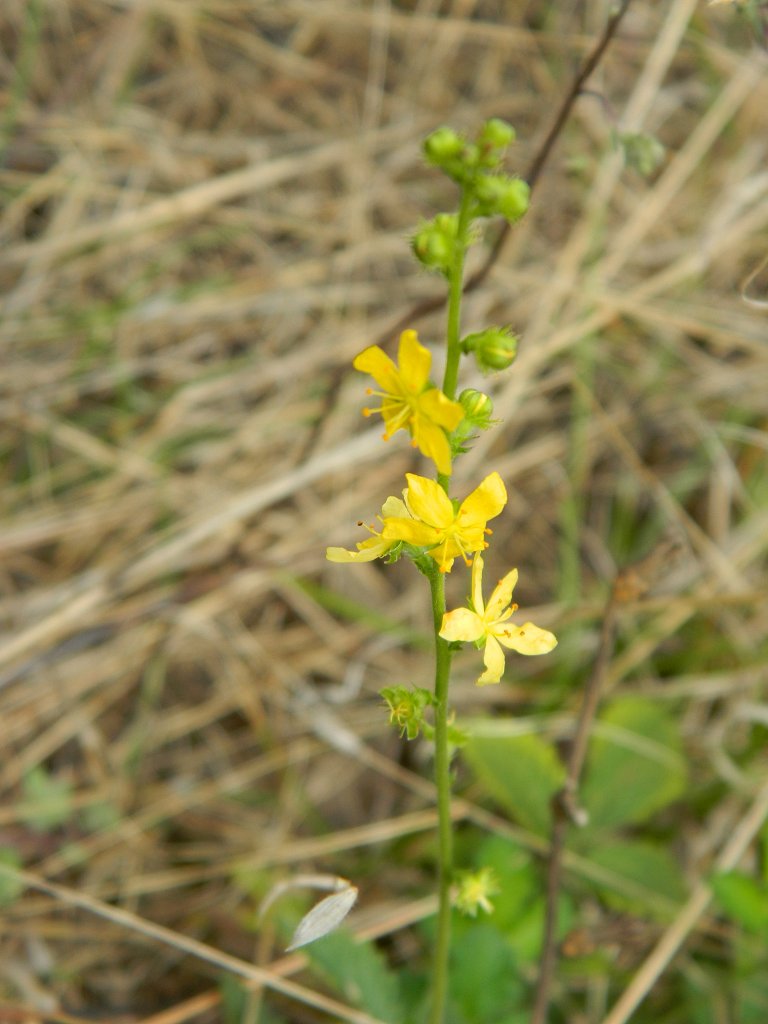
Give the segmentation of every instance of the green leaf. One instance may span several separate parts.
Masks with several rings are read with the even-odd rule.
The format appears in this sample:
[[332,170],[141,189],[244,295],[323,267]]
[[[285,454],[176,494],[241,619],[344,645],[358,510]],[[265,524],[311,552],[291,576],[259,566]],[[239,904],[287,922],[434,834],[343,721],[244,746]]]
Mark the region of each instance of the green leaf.
[[600,897],[613,908],[642,916],[648,916],[649,911],[655,904],[643,892],[659,896],[678,904],[684,900],[687,892],[685,881],[677,862],[663,846],[644,840],[618,840],[608,843],[602,842],[587,852],[591,861],[615,874],[624,878],[638,887],[636,895],[631,895],[631,886],[622,893],[612,886],[608,888],[600,887]]
[[549,834],[551,818],[550,800],[563,784],[564,771],[553,745],[535,734],[495,737],[472,736],[463,751],[470,765],[491,796],[523,826],[539,834]]
[[502,931],[506,932],[516,926],[523,912],[539,896],[541,889],[540,876],[529,853],[519,845],[503,837],[493,835],[486,838],[478,849],[475,861],[477,867],[491,867],[499,881],[499,892],[492,901],[494,909],[492,923]]
[[747,930],[768,939],[768,888],[761,885],[748,875],[735,871],[715,875],[710,881],[716,899],[723,911]]
[[58,779],[50,774],[41,766],[36,766],[25,777],[22,784],[24,806],[19,809],[21,818],[35,831],[46,832],[66,823],[70,819],[72,812],[71,786],[66,780]]
[[474,1024],[510,1024],[524,1007],[526,992],[513,954],[499,931],[491,925],[483,923],[472,926],[453,943],[449,981],[449,999],[462,1013],[465,1020]]
[[580,799],[589,814],[590,827],[597,829],[614,827],[642,821],[680,796],[685,790],[687,775],[679,731],[674,717],[665,707],[641,698],[628,697],[615,701],[604,713],[596,724],[587,762],[586,777],[581,788]]
[[359,943],[346,932],[340,931],[329,935],[306,947],[305,952],[312,965],[337,992],[350,1003],[364,1010],[388,1024],[400,1024],[405,1017],[397,977],[387,966],[382,956],[372,944]]

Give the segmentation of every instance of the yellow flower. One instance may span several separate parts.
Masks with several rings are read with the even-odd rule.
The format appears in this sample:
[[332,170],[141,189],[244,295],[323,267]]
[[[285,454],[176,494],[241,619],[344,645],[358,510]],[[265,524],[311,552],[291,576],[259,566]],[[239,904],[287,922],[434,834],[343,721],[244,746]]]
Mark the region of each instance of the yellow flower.
[[372,376],[382,390],[368,389],[368,393],[382,398],[382,405],[376,409],[365,408],[363,414],[369,416],[376,412],[381,412],[386,428],[383,439],[387,440],[400,429],[408,429],[412,437],[412,444],[435,463],[439,473],[446,475],[451,474],[451,456],[450,445],[445,432],[454,430],[465,416],[461,404],[447,398],[441,391],[429,383],[431,352],[419,343],[416,330],[405,330],[400,337],[397,366],[379,346],[371,346],[359,354],[352,363],[355,368]]
[[[357,543],[357,551],[352,551],[338,547],[327,547],[326,552],[327,560],[339,563],[351,563],[372,561],[386,554],[397,542],[383,538],[382,533],[360,521],[358,525],[365,526],[370,532],[372,536],[361,542]],[[390,496],[383,505],[381,515],[377,517],[381,522],[385,516],[408,516],[407,508],[401,499]]]
[[480,685],[499,682],[504,671],[505,663],[504,647],[525,655],[536,655],[548,653],[556,646],[557,640],[553,634],[528,622],[517,628],[506,622],[517,608],[517,604],[511,604],[512,593],[518,577],[516,569],[507,574],[496,586],[487,605],[483,603],[482,588],[483,558],[477,554],[472,567],[472,590],[470,608],[459,608],[445,614],[439,636],[449,641],[467,641],[485,645],[484,658],[485,670],[476,682]]
[[484,534],[492,532],[486,528],[487,521],[500,513],[507,501],[506,490],[499,474],[495,472],[487,476],[477,488],[456,508],[443,489],[436,481],[412,474],[405,474],[409,485],[404,494],[408,516],[385,516],[382,537],[390,541],[403,541],[416,546],[430,549],[429,554],[438,564],[441,572],[449,572],[456,557],[461,556],[466,564],[470,564],[469,554],[482,550],[487,546]]

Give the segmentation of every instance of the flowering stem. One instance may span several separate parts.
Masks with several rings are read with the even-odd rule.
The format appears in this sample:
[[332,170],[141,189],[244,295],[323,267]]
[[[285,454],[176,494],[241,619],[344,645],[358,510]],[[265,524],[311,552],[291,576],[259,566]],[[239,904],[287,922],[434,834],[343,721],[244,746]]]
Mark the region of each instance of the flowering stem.
[[448,694],[452,653],[448,643],[438,636],[445,610],[445,575],[434,570],[430,576],[430,583],[436,644],[435,699],[434,715],[435,721],[435,775],[438,815],[438,909],[437,932],[434,951],[430,1024],[439,1024],[443,1021],[447,989],[451,920],[450,890],[453,866],[453,845],[451,805],[450,758],[448,739]]
[[[434,571],[430,577],[436,652],[434,699],[435,734],[435,776],[438,816],[438,914],[436,939],[434,951],[430,1024],[442,1024],[446,1002],[451,924],[451,906],[450,891],[453,869],[453,844],[451,803],[450,755],[448,737],[448,698],[452,652],[448,643],[439,636],[446,607],[444,574]],[[446,364],[442,391],[449,399],[455,399],[460,358],[460,318],[465,254],[471,217],[471,193],[463,188],[459,212],[453,264],[448,277],[449,291],[446,334],[447,340]],[[448,494],[450,475],[438,474],[438,482]]]

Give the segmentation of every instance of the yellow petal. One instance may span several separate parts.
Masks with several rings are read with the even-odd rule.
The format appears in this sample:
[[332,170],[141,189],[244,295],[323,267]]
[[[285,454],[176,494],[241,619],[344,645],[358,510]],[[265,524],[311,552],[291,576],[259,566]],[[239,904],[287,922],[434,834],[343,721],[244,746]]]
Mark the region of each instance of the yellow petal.
[[528,621],[522,627],[508,627],[495,631],[496,636],[501,644],[508,648],[525,655],[538,655],[550,652],[557,644],[557,638],[550,632],[539,627]]
[[453,541],[449,538],[431,549],[428,553],[438,565],[440,573],[450,573],[454,560],[461,552]]
[[426,523],[443,530],[453,524],[455,515],[452,503],[443,489],[436,481],[412,474],[405,474],[408,482],[408,493],[407,502],[410,512]]
[[439,635],[449,641],[461,641],[472,642],[481,638],[485,632],[485,625],[482,619],[470,609],[462,607],[444,614]]
[[449,475],[452,470],[450,445],[443,429],[427,418],[417,415],[412,422],[412,430],[414,442],[420,451],[434,462],[440,474]]
[[400,540],[421,547],[433,547],[439,543],[440,537],[436,530],[431,526],[412,518],[389,517],[384,520],[382,536],[385,540],[392,542]]
[[372,561],[386,553],[392,546],[392,542],[386,540],[380,535],[375,535],[357,544],[358,551],[352,551],[338,547],[328,547],[326,551],[326,559],[333,562],[342,563],[356,563]]
[[389,496],[383,504],[381,513],[382,517],[398,517],[409,518],[407,507],[402,499],[394,496]]
[[416,330],[406,330],[401,333],[398,352],[399,373],[406,388],[414,394],[418,394],[424,389],[428,382],[432,356],[428,349],[420,344]]
[[483,480],[481,484],[462,502],[457,518],[461,529],[475,527],[482,522],[483,528],[488,520],[497,516],[505,506],[507,499],[506,489],[500,476],[497,472],[493,472]]
[[464,418],[464,409],[459,403],[449,400],[438,388],[431,388],[419,396],[419,409],[434,422],[448,431],[454,430]]
[[486,607],[486,616],[488,620],[494,622],[499,620],[503,613],[510,605],[513,591],[518,579],[518,570],[514,569],[503,577],[496,586]]
[[471,583],[471,599],[474,609],[479,616],[484,616],[484,605],[482,591],[482,580],[484,565],[484,561],[479,553],[475,555],[472,566]]
[[357,355],[353,361],[353,368],[368,374],[374,378],[385,393],[392,394],[401,394],[402,386],[397,368],[389,356],[378,346],[374,345],[367,348]]
[[505,666],[505,657],[502,649],[499,644],[493,636],[489,635],[486,641],[484,657],[485,670],[477,681],[477,685],[486,685],[500,682]]

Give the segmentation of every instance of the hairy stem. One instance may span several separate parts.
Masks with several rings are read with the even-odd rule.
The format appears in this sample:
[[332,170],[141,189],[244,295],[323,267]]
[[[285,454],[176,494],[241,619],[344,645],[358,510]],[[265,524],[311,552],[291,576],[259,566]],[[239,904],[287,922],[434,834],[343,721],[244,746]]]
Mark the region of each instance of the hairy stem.
[[[430,578],[435,639],[435,779],[437,794],[438,825],[438,920],[433,962],[431,1024],[442,1024],[446,1001],[451,923],[450,889],[453,870],[453,843],[451,809],[450,753],[448,738],[448,699],[452,653],[449,646],[439,635],[445,610],[445,576],[435,571]],[[465,188],[460,203],[454,261],[448,278],[449,290],[446,333],[447,347],[443,392],[452,400],[455,396],[460,358],[460,328],[464,265],[471,214],[471,196]],[[438,474],[438,482],[448,494],[450,475]]]
[[448,739],[448,694],[450,677],[451,651],[447,642],[438,636],[445,610],[445,576],[435,571],[430,579],[436,647],[435,684],[434,694],[435,698],[434,716],[435,720],[435,779],[437,794],[438,822],[438,912],[437,931],[433,957],[432,996],[430,1024],[441,1024],[444,1017],[447,988],[451,922],[450,890],[453,868],[453,843],[451,809],[450,755]]
[[462,192],[461,202],[458,213],[458,224],[454,259],[448,279],[449,289],[447,320],[447,350],[445,371],[442,390],[448,398],[454,399],[457,385],[459,364],[461,355],[460,344],[460,319],[463,288],[464,265],[471,217],[472,196],[470,190],[465,188]]

